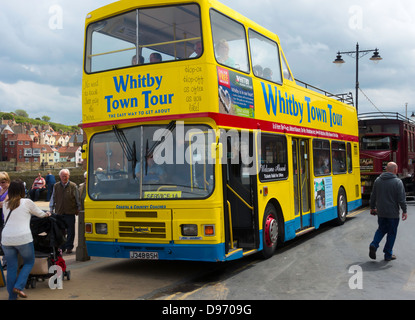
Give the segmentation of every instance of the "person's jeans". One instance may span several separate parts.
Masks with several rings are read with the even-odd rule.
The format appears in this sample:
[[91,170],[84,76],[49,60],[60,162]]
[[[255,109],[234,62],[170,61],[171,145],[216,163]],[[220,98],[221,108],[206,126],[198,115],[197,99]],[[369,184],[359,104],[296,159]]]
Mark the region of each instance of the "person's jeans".
[[54,185],[52,184],[50,185],[48,185],[47,188],[47,192],[46,201],[50,201],[51,196],[53,192],[53,189]]
[[[33,242],[31,242],[26,244],[18,246],[3,246],[3,250],[7,261],[7,276],[6,280],[7,284],[7,288],[9,295],[9,300],[13,300],[17,299],[17,294],[13,293],[13,288],[16,288],[20,290],[24,289],[26,285],[28,277],[33,267],[35,260],[35,255]],[[18,276],[17,277],[18,265],[18,253],[22,257],[23,265]]]
[[385,245],[383,251],[385,254],[385,259],[390,259],[392,255],[392,252],[396,237],[399,223],[399,218],[384,218],[378,217],[378,228],[375,233],[373,241],[370,245],[375,247],[377,250],[380,242],[386,234],[387,236]]
[[40,188],[36,189],[32,189],[29,191],[30,199],[35,202],[38,201],[40,194],[40,192],[44,189],[39,189]]
[[64,220],[67,225],[67,241],[61,247],[62,250],[71,250],[74,248],[75,230],[75,224],[76,218],[74,214],[64,214],[62,215]]

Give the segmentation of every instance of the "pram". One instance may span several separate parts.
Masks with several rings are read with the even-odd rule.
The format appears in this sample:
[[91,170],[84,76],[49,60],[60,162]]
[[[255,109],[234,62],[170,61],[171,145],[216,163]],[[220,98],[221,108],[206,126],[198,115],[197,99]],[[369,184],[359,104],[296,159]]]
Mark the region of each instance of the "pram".
[[49,278],[55,274],[50,272],[50,267],[54,265],[59,266],[62,271],[62,280],[65,279],[70,280],[70,272],[66,267],[66,263],[62,256],[62,251],[58,248],[66,242],[65,229],[68,227],[60,215],[53,215],[47,218],[40,218],[32,216],[30,224],[35,251],[35,264],[29,276],[26,284],[26,288],[35,288],[36,286],[37,280],[44,280]]

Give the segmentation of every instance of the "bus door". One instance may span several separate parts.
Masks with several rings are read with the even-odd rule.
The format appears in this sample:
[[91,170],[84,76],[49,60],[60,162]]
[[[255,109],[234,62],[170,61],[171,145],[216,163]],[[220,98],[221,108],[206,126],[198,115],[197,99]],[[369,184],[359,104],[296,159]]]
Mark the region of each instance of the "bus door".
[[293,138],[292,141],[293,163],[294,200],[295,216],[300,218],[300,225],[299,229],[302,229],[311,226],[310,201],[310,196],[311,192],[310,187],[310,165],[309,144],[309,140],[305,139]]
[[[256,188],[257,178],[256,173],[252,173],[252,166],[242,162],[241,151],[246,152],[248,147],[250,156],[254,154],[254,147],[253,132],[249,133],[249,146],[246,144],[239,147],[235,141],[234,137],[227,137],[227,162],[223,166],[224,196],[225,202],[225,220],[227,225],[226,230],[226,250],[227,254],[231,249],[243,248],[241,249],[254,249],[259,247],[259,233],[257,225],[257,216],[256,193]],[[240,142],[240,133],[239,133],[238,141]]]

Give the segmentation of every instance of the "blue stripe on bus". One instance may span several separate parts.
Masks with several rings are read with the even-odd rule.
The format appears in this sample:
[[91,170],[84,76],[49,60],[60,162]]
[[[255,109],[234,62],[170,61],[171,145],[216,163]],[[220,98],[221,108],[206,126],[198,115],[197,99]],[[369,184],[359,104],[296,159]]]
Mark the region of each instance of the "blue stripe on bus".
[[[311,219],[312,223],[309,225],[319,229],[320,225],[326,222],[333,220],[337,218],[337,206],[326,209],[311,214]],[[297,229],[298,231],[301,227],[301,219],[299,215],[298,217],[292,220],[285,222],[285,237],[284,242],[295,238]],[[362,206],[362,201],[363,200],[359,199],[354,201],[348,202],[348,213]],[[310,217],[310,214],[303,216],[304,220],[308,221]]]

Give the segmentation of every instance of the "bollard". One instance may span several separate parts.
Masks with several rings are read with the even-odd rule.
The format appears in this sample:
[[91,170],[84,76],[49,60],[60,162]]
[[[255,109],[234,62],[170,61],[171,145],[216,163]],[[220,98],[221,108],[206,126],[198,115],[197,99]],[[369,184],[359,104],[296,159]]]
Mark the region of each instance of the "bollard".
[[76,261],[86,261],[90,260],[90,257],[88,256],[86,244],[85,239],[85,231],[84,214],[84,210],[79,211],[78,220],[78,244],[76,250]]

